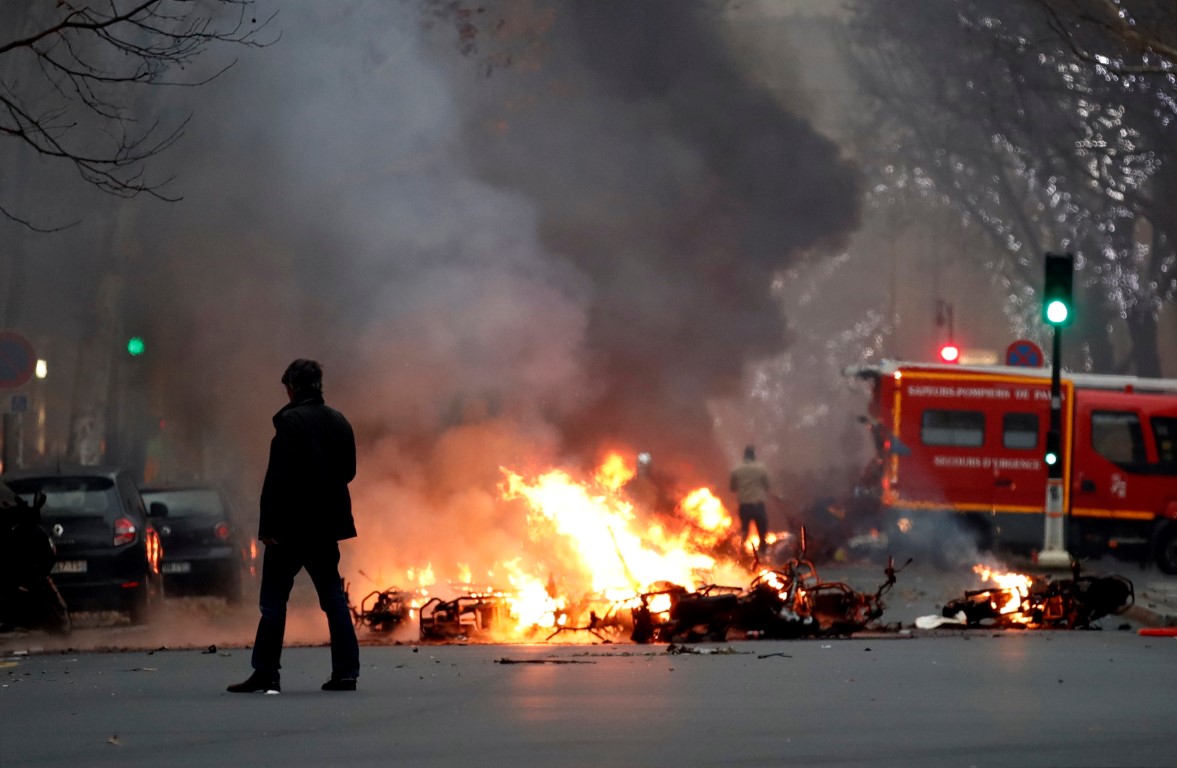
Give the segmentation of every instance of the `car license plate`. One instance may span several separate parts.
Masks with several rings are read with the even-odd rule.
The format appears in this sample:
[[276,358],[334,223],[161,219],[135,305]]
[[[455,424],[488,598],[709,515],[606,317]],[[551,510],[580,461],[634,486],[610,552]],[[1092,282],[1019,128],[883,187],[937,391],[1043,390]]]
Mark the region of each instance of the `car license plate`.
[[188,562],[178,561],[180,562],[166,562],[162,564],[162,573],[172,573],[176,574],[183,573],[187,573],[191,572],[191,564]]
[[87,561],[83,560],[64,560],[55,562],[51,571],[52,574],[87,573]]

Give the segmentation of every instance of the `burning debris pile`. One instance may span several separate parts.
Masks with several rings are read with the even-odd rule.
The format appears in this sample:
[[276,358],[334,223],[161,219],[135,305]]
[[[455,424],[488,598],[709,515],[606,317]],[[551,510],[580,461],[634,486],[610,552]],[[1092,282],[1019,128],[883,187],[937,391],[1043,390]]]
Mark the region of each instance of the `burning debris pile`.
[[631,639],[636,642],[689,642],[726,639],[732,635],[749,638],[794,638],[806,636],[849,635],[867,628],[870,623],[881,617],[884,609],[882,597],[895,584],[897,571],[889,559],[883,583],[873,595],[856,591],[844,583],[823,581],[812,563],[804,558],[803,542],[801,556],[788,561],[780,570],[763,570],[746,590],[711,585],[692,593],[675,586],[638,596],[639,604],[630,609],[632,625]]
[[985,581],[992,581],[996,587],[969,591],[961,598],[948,602],[943,609],[943,615],[954,623],[969,626],[995,626],[1007,628],[1066,629],[1090,628],[1095,621],[1105,616],[1122,613],[1134,603],[1134,588],[1130,579],[1117,575],[1097,577],[1081,576],[1079,564],[1072,565],[1072,578],[1055,580],[1014,573],[998,573],[980,564],[973,569]]
[[[487,575],[500,583],[492,587],[477,587],[468,566],[457,567],[462,578],[449,585],[450,597],[429,594],[437,588],[418,579],[416,590],[390,589],[371,593],[352,609],[357,628],[388,633],[418,619],[420,640],[430,642],[462,641],[679,642],[723,639],[728,636],[777,638],[850,634],[861,630],[883,614],[882,596],[895,583],[895,570],[889,562],[884,583],[874,594],[863,594],[840,582],[823,582],[806,554],[803,530],[796,556],[779,565],[763,569],[756,559],[756,539],[744,543],[721,501],[705,487],[682,493],[648,494],[640,468],[629,467],[619,454],[610,454],[589,482],[578,482],[565,472],[554,470],[529,480],[504,468],[502,503],[518,505],[527,518],[529,542],[520,543],[524,555],[497,562]],[[641,500],[669,496],[680,500],[669,507],[647,505]],[[433,564],[410,570],[410,574],[433,574]],[[765,539],[793,540],[788,533]],[[749,583],[747,587],[719,586],[724,583]]]
[[[611,601],[599,595],[586,597],[566,610],[559,610],[551,626],[532,625],[528,639],[576,639],[580,632],[602,642],[629,640],[636,643],[720,641],[730,638],[788,638],[847,635],[864,630],[884,612],[882,597],[895,584],[897,571],[889,561],[883,584],[872,594],[857,592],[844,583],[822,581],[813,563],[805,559],[803,530],[801,555],[788,561],[780,570],[762,570],[747,588],[706,585],[693,592],[670,582],[656,582],[648,590],[629,598]],[[433,596],[418,609],[421,642],[492,641],[520,623],[513,607],[518,597],[507,592],[471,592],[448,601]],[[405,593],[396,589],[369,594],[355,613],[357,626],[387,632],[403,624],[411,612]]]

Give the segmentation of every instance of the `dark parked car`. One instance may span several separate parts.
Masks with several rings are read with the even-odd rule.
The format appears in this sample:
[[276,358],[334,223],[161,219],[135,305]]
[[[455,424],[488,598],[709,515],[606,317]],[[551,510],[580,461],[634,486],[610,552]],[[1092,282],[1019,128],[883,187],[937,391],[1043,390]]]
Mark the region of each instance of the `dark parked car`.
[[153,524],[159,532],[164,548],[162,571],[169,594],[207,594],[223,596],[232,603],[241,599],[243,573],[249,573],[254,549],[235,524],[233,512],[225,494],[213,486],[194,485],[145,487],[141,490]]
[[57,553],[51,577],[71,611],[110,610],[126,612],[134,623],[146,622],[163,597],[163,585],[160,570],[161,551],[159,537],[147,517],[145,504],[134,481],[126,471],[111,467],[79,466],[48,469],[22,469],[5,474],[2,478],[14,492],[31,504],[37,491],[46,495],[41,514],[42,525],[52,536]]

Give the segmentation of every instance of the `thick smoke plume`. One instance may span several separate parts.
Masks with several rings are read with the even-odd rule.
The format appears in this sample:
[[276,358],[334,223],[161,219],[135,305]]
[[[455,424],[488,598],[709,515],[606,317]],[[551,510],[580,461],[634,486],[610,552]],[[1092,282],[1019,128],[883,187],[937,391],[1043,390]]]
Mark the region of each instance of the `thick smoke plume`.
[[785,342],[783,313],[770,294],[773,275],[818,243],[839,241],[857,223],[858,181],[832,144],[747,76],[726,38],[721,5],[668,0],[536,2],[471,5],[425,2],[285,3],[276,21],[281,40],[249,54],[209,87],[166,93],[150,109],[164,116],[195,110],[188,134],[159,170],[176,174],[184,202],[170,207],[144,200],[94,209],[109,237],[66,246],[87,255],[106,248],[104,270],[125,280],[119,312],[124,325],[146,328],[152,357],[141,382],[145,406],[168,422],[177,462],[236,486],[253,509],[271,429],[268,417],[283,404],[280,372],[293,357],[314,357],[324,362],[327,400],[351,418],[360,440],[360,474],[353,488],[361,537],[346,550],[348,575],[385,587],[402,579],[406,568],[431,564],[442,581],[458,562],[477,568],[515,555],[526,535],[522,518],[498,500],[503,465],[522,472],[592,465],[605,447],[652,451],[659,466],[704,485],[723,482],[727,459],[714,443],[706,400],[735,391],[748,361],[780,351]]

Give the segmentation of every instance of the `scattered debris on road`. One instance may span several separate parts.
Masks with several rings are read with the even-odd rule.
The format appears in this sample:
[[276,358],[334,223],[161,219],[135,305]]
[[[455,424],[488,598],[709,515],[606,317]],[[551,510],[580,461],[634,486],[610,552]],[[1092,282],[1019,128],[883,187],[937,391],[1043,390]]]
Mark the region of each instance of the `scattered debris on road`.
[[558,665],[565,664],[594,664],[597,662],[591,661],[560,659],[517,659],[502,658],[494,660],[496,664],[554,664]]

